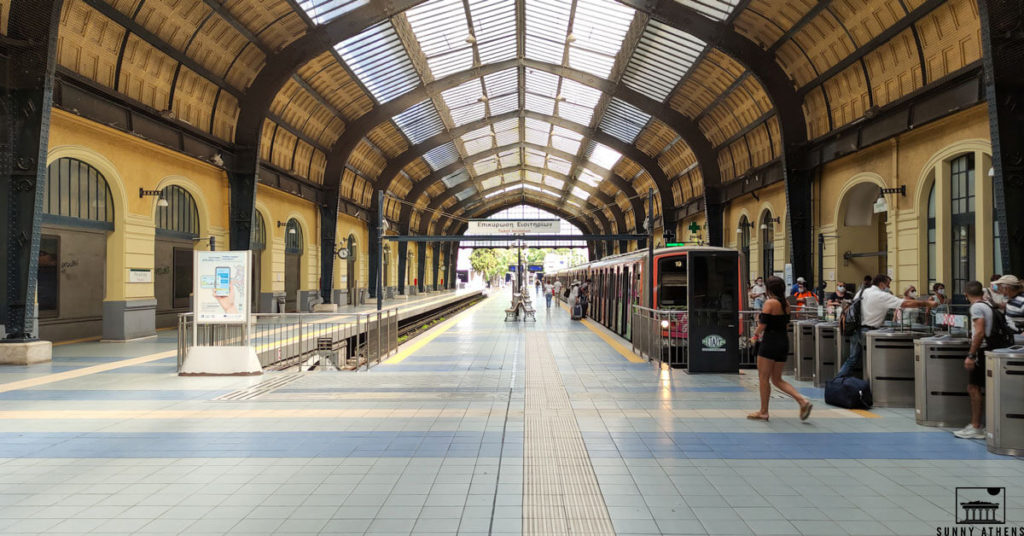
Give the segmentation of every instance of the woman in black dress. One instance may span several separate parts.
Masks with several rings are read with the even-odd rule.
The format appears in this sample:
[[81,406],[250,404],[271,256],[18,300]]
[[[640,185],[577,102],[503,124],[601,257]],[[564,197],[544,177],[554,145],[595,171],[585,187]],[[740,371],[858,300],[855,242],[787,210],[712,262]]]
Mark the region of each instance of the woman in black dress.
[[786,328],[789,321],[789,307],[785,300],[785,284],[781,278],[773,276],[766,281],[767,299],[759,316],[758,326],[751,340],[760,341],[757,362],[761,407],[759,411],[749,414],[747,419],[769,421],[769,401],[772,384],[796,400],[800,406],[800,420],[807,420],[813,406],[809,400],[798,393],[792,385],[782,379],[782,371],[787,357],[789,343]]

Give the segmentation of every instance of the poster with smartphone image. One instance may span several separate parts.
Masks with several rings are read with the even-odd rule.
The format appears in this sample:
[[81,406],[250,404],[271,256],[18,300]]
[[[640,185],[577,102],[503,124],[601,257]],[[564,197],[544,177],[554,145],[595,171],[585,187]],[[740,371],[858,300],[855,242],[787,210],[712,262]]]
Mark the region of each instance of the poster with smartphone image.
[[195,257],[195,271],[193,300],[196,323],[247,323],[249,313],[250,265],[250,251],[197,251]]

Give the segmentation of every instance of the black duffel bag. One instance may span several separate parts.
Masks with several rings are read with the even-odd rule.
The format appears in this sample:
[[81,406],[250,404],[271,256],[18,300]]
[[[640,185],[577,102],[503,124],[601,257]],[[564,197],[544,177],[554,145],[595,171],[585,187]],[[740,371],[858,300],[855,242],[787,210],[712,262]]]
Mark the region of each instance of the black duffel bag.
[[830,405],[851,409],[870,409],[873,404],[872,394],[868,382],[859,378],[848,376],[834,378],[825,384],[825,402]]

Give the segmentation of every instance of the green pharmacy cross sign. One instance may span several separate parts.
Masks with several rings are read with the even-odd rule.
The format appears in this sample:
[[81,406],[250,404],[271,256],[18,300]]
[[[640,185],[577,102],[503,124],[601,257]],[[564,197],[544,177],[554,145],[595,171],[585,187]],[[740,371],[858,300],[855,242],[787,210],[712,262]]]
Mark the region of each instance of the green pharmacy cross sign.
[[699,232],[701,228],[697,222],[693,221],[694,222],[691,222],[688,228],[691,233],[695,234]]

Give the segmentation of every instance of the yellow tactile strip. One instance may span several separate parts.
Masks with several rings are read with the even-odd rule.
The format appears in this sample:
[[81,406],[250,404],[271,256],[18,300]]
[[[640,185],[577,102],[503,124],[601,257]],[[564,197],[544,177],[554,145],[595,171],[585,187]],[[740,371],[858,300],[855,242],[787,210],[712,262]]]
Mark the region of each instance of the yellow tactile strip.
[[523,510],[523,534],[528,535],[570,534],[613,535],[614,530],[576,419],[546,338],[535,335],[525,337],[526,357]]
[[141,364],[176,356],[177,349],[168,351],[156,353],[144,356],[91,366],[49,375],[0,384],[0,393],[29,388],[56,382],[85,376],[129,366]]

